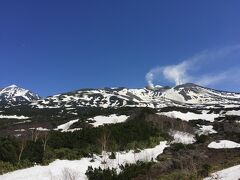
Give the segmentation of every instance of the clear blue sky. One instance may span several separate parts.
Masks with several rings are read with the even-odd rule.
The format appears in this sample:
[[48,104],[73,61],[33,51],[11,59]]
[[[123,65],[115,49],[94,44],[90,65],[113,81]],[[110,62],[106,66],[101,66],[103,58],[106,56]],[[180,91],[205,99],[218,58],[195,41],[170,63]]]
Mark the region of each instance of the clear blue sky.
[[[201,1],[185,0],[108,0],[20,0],[1,0],[0,5],[0,87],[15,84],[32,90],[44,96],[86,87],[111,87],[116,86],[141,87],[146,86],[145,75],[151,68],[179,63],[180,61],[206,49],[213,48],[240,43],[240,1],[236,0],[205,0]],[[227,87],[231,90],[237,90],[233,87]],[[240,65],[240,61],[234,65]]]

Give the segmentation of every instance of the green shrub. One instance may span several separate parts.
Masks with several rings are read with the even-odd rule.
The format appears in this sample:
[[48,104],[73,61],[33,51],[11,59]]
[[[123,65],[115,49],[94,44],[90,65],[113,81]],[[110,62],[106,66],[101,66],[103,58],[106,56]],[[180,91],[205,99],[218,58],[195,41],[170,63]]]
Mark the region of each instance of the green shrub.
[[140,174],[146,174],[146,173],[150,168],[153,164],[153,162],[146,163],[138,161],[136,164],[127,164],[124,166],[122,166],[120,167],[122,171],[118,174],[117,173],[116,169],[105,169],[97,168],[93,169],[92,167],[88,167],[86,174],[89,180],[129,180],[133,178],[138,176]]
[[158,180],[198,180],[199,178],[199,180],[201,179],[196,176],[196,175],[189,171],[184,171],[176,170],[178,171],[174,171],[168,174],[160,176],[161,177],[155,178]]
[[99,167],[98,169],[93,169],[92,167],[88,167],[88,169],[86,173],[87,176],[89,180],[109,180],[116,179],[117,177],[117,173],[115,169],[107,169],[103,170]]
[[16,163],[18,160],[19,149],[17,141],[13,138],[8,137],[6,138],[0,138],[0,161],[4,161],[12,163]]
[[43,159],[44,152],[43,151],[43,146],[42,142],[39,141],[35,142],[31,141],[28,141],[26,146],[24,150],[23,149],[22,159],[26,159],[32,162],[38,163],[42,163]]
[[99,142],[100,137],[102,137],[104,133],[108,135],[107,146],[107,151],[120,151],[139,148],[141,149],[149,147],[153,147],[157,145],[163,139],[160,131],[150,123],[144,121],[144,119],[141,115],[134,118],[124,123],[113,124],[102,126],[95,128],[85,128],[79,131],[71,132],[58,132],[54,131],[50,133],[48,144],[51,148],[56,149],[62,148],[77,149],[81,151],[85,151],[84,153],[98,153],[102,152],[101,145]]
[[173,157],[170,155],[164,154],[160,154],[159,156],[158,154],[157,160],[161,162],[167,161],[171,159]]
[[174,143],[172,144],[171,145],[171,149],[175,150],[173,151],[178,151],[182,149],[185,149],[186,147],[187,146],[181,143]]
[[16,170],[15,169],[14,165],[12,163],[0,161],[0,174],[2,174],[12,171]]
[[210,164],[203,164],[201,169],[198,173],[201,177],[205,177],[209,176],[209,174],[212,168]]
[[196,136],[196,143],[204,143],[209,140],[209,136],[207,135],[199,135],[201,136],[197,135]]
[[2,174],[6,173],[20,169],[26,168],[31,166],[34,164],[28,161],[24,160],[25,161],[22,161],[18,164],[13,164],[9,162],[0,161],[0,174]]
[[50,162],[54,161],[56,159],[66,159],[71,160],[80,159],[82,156],[80,151],[73,149],[65,148],[53,149],[49,147],[47,148],[46,149],[44,155],[44,164],[48,164]]

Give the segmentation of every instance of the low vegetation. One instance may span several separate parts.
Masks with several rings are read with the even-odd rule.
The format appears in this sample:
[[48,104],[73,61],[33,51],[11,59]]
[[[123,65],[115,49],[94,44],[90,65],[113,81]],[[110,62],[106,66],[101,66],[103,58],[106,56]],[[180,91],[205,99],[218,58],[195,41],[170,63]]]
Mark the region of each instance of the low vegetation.
[[[235,122],[236,117],[227,117],[227,119],[211,123],[202,120],[198,120],[187,122],[163,116],[156,115],[155,109],[141,108],[136,109],[132,108],[108,109],[101,111],[100,115],[119,114],[124,114],[131,117],[124,123],[112,124],[96,127],[95,128],[87,124],[85,120],[93,116],[99,115],[99,109],[92,109],[85,109],[86,111],[77,124],[74,124],[72,128],[77,128],[81,126],[82,130],[71,132],[64,132],[54,131],[44,132],[32,131],[25,136],[19,137],[6,136],[0,138],[0,173],[4,173],[18,169],[24,168],[38,164],[46,165],[57,159],[64,159],[75,160],[84,157],[92,157],[93,154],[99,154],[103,151],[111,152],[110,158],[114,159],[116,156],[115,151],[127,151],[132,149],[138,152],[139,150],[156,146],[159,142],[164,140],[171,141],[172,139],[168,133],[170,129],[192,133],[194,133],[194,128],[197,128],[199,124],[206,125],[211,124],[218,133],[209,135],[195,135],[196,142],[193,144],[185,145],[181,143],[176,143],[170,144],[170,147],[166,148],[162,154],[157,157],[158,162],[138,162],[135,164],[127,164],[121,167],[121,172],[118,174],[116,169],[105,169],[89,167],[86,174],[89,179],[98,180],[107,180],[148,179],[170,180],[201,179],[207,176],[214,171],[235,165],[240,163],[240,149],[210,149],[206,146],[212,141],[222,139],[235,140],[240,138],[239,129]],[[52,126],[55,127],[61,122],[65,122],[68,118],[63,116],[61,120],[52,118]],[[41,117],[35,118],[35,122],[40,122]],[[81,112],[80,108],[77,117],[80,117]],[[52,110],[57,114],[60,113],[56,110]],[[180,111],[185,111],[183,107]],[[30,112],[29,116],[33,117]]]
[[34,131],[27,137],[16,138],[12,137],[8,137],[0,138],[0,161],[2,162],[1,166],[2,173],[10,171],[23,167],[31,166],[36,163],[39,164],[47,164],[57,159],[67,159],[71,160],[75,159],[79,159],[83,157],[91,157],[93,153],[99,154],[103,151],[108,151],[113,152],[133,149],[137,150],[156,146],[159,142],[170,138],[166,131],[161,131],[152,124],[145,121],[145,115],[152,112],[148,109],[137,112],[134,116],[124,123],[104,125],[95,128],[89,127],[83,128],[82,130],[73,132],[62,132],[56,131],[44,132]]

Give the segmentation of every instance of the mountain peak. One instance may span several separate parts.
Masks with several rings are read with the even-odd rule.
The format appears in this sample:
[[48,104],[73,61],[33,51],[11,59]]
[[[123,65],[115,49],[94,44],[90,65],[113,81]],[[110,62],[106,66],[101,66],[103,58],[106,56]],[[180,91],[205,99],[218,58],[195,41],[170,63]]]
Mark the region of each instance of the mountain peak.
[[13,84],[12,85],[5,87],[8,88],[14,88],[19,87],[17,85]]
[[187,87],[198,87],[199,85],[192,83],[186,83],[184,84],[178,85],[174,88]]
[[3,105],[16,105],[28,103],[32,102],[33,100],[37,100],[41,98],[36,94],[26,89],[18,87],[17,85],[13,84],[11,85],[6,87],[0,90],[0,106]]

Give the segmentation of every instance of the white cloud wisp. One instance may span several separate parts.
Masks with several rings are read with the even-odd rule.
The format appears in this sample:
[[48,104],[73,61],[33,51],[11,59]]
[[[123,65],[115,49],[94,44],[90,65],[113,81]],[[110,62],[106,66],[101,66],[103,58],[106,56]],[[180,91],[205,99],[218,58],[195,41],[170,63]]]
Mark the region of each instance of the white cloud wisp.
[[[240,67],[238,68],[231,66],[232,61],[237,62],[240,57],[240,45],[236,45],[234,46],[230,46],[210,51],[204,51],[192,57],[182,61],[177,64],[153,68],[146,75],[146,81],[150,87],[154,87],[154,82],[159,80],[166,81],[179,85],[190,82],[205,86],[219,84],[225,82],[229,82],[240,85],[240,79],[239,81],[240,71]],[[229,66],[225,67],[225,66],[218,69],[218,66],[222,63],[228,61]],[[208,73],[204,70],[208,68]]]

